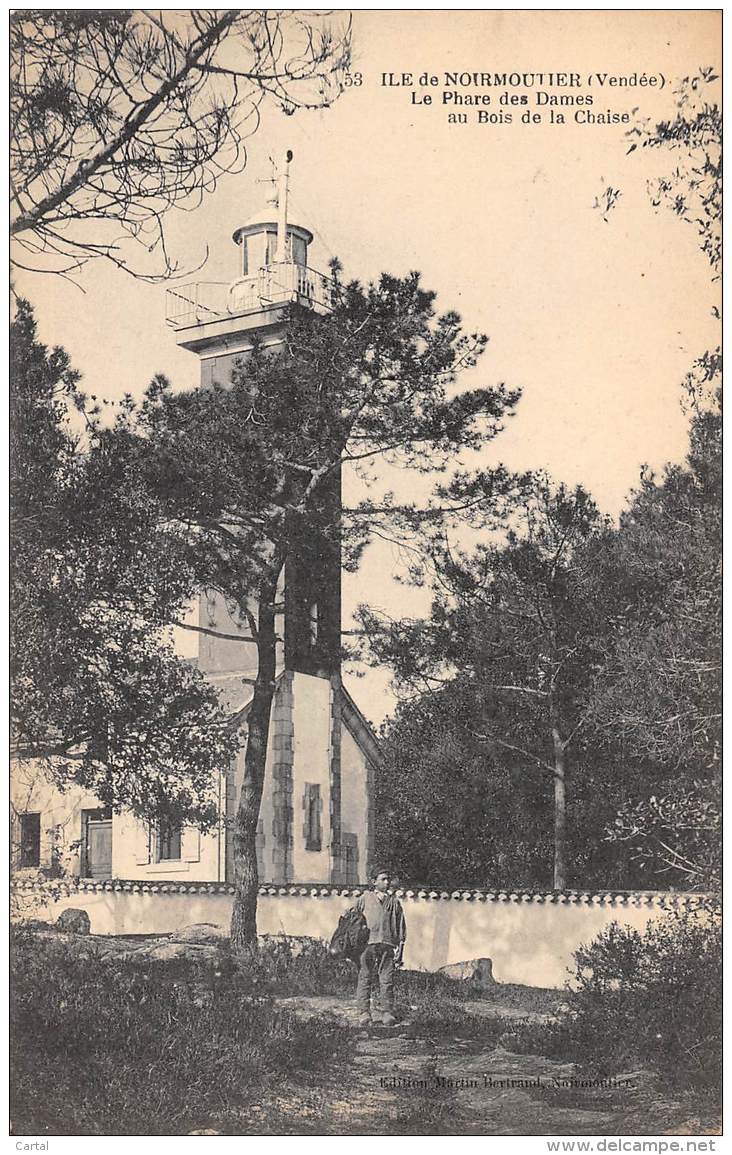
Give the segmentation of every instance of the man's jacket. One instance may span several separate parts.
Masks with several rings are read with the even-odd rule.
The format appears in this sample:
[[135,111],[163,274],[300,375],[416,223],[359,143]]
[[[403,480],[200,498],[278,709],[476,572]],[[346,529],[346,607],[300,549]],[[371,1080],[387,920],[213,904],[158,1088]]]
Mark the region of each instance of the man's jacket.
[[399,948],[406,940],[406,922],[401,904],[395,896],[369,890],[360,896],[354,906],[354,910],[363,912],[369,931],[368,944],[384,943]]

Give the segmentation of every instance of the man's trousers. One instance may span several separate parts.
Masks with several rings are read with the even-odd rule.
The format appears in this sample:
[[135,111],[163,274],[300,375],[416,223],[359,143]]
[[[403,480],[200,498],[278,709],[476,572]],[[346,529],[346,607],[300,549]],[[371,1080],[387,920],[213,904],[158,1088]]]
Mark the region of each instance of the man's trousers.
[[375,943],[367,945],[361,956],[356,995],[357,1010],[361,1013],[369,1013],[372,987],[376,985],[377,979],[380,988],[381,1010],[386,1013],[393,1013],[394,1001],[393,983],[395,966],[394,961],[394,946],[384,943]]

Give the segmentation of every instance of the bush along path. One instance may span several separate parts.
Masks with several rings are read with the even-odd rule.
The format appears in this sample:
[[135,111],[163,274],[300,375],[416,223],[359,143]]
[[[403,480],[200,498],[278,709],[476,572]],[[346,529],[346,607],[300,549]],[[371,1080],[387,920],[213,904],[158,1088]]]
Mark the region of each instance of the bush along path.
[[353,1002],[355,974],[350,964],[332,960],[319,942],[264,941],[258,963],[243,974],[229,954],[226,942],[204,931],[144,940],[61,934],[46,927],[15,932],[12,955],[13,992],[11,1018],[13,1132],[17,1134],[455,1134],[459,1135],[716,1133],[719,1124],[714,1097],[701,1088],[665,1090],[652,1066],[624,1061],[603,1071],[576,1048],[577,1013],[563,992],[499,984],[477,997],[464,985],[438,975],[404,971],[398,978],[399,1024],[396,1029],[359,1029]]

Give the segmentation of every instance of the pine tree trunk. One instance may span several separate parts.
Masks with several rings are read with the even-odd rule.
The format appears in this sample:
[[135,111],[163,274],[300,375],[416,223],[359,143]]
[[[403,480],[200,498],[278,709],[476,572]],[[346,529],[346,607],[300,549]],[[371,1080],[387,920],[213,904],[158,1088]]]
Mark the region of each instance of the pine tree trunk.
[[552,729],[554,752],[554,872],[553,883],[554,889],[563,889],[566,885],[566,775],[565,748],[558,727],[555,723]]
[[257,863],[256,838],[264,783],[272,701],[274,696],[276,668],[275,604],[279,566],[276,572],[270,573],[260,587],[257,634],[258,668],[248,720],[248,734],[243,782],[233,830],[234,897],[230,932],[232,949],[236,954],[247,954],[257,949],[256,911],[259,880]]

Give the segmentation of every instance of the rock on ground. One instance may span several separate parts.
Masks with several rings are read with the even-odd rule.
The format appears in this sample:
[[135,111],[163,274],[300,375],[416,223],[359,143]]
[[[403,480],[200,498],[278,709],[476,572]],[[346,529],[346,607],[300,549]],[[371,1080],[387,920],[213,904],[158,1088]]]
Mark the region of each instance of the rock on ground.
[[222,942],[230,937],[228,930],[215,924],[207,923],[196,923],[176,930],[170,937],[170,941],[177,943],[214,944]]
[[58,917],[55,925],[60,931],[83,935],[89,935],[91,930],[91,923],[89,915],[85,910],[78,908],[66,908]]
[[293,936],[285,934],[263,934],[258,936],[260,944],[265,946],[282,944],[288,948],[293,958],[297,958],[306,953],[327,950],[327,945],[322,939],[309,936]]
[[479,958],[460,962],[441,967],[438,972],[450,978],[471,983],[472,987],[479,990],[497,985],[492,970],[492,960],[488,958]]
[[218,949],[215,945],[198,943],[152,940],[140,946],[125,951],[114,956],[117,961],[139,960],[162,961],[168,961],[178,959],[185,959],[201,961],[215,961],[219,956]]

